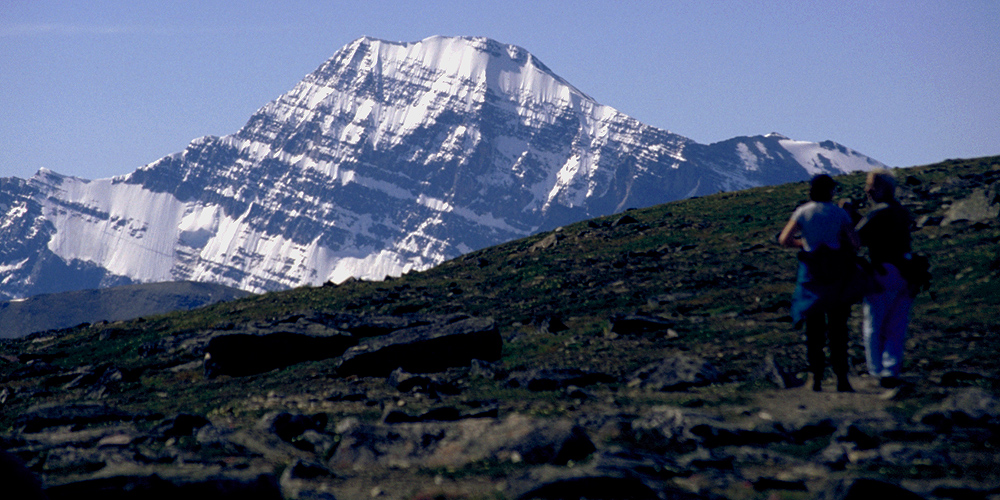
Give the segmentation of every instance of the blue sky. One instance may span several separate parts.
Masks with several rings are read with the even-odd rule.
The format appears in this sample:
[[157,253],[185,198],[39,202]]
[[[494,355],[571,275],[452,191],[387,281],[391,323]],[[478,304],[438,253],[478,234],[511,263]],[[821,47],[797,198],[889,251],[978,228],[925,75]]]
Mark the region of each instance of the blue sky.
[[892,166],[914,166],[943,160],[1000,154],[1000,3],[994,0],[800,1],[389,1],[141,1],[0,0],[0,176],[30,177],[41,167],[89,179],[120,175],[182,149],[195,137],[236,133],[254,111],[284,93],[350,41],[365,35],[395,41],[416,41],[434,35],[484,36],[526,48],[562,77],[597,100],[645,122],[707,144],[738,136],[778,132],[797,140],[834,140]]

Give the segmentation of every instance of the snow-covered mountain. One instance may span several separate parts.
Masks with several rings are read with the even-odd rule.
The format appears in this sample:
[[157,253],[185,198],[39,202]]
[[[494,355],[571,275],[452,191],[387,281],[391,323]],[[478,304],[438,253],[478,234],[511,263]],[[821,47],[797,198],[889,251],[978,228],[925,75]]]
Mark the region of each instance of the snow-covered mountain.
[[835,143],[801,143],[776,134],[737,138],[707,146],[644,124],[594,100],[558,76],[524,49],[483,38],[432,37],[412,44],[362,38],[346,46],[286,94],[257,111],[235,135],[197,138],[185,149],[119,177],[88,181],[41,169],[32,179],[0,178],[0,298],[15,298],[48,292],[149,281],[188,280],[215,282],[255,292],[357,277],[377,279],[431,266],[466,252],[575,221],[692,196],[805,179],[817,172],[839,173],[883,166],[878,162]]

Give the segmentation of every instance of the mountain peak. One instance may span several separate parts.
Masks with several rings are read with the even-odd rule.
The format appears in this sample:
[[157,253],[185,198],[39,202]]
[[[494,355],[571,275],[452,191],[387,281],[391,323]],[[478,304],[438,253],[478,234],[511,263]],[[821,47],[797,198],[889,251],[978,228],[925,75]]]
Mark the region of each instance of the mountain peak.
[[89,181],[40,172],[28,193],[15,183],[0,184],[0,198],[32,199],[31,209],[3,214],[0,255],[0,297],[13,297],[78,288],[167,280],[209,281],[258,292],[356,278],[379,279],[429,267],[470,251],[580,220],[693,196],[803,179],[816,171],[835,173],[871,167],[866,158],[841,146],[793,141],[782,136],[739,138],[707,146],[645,124],[591,98],[558,76],[525,49],[486,38],[436,36],[414,42],[392,42],[364,36],[345,46],[285,94],[262,107],[233,135],[195,139],[184,149],[115,179]]

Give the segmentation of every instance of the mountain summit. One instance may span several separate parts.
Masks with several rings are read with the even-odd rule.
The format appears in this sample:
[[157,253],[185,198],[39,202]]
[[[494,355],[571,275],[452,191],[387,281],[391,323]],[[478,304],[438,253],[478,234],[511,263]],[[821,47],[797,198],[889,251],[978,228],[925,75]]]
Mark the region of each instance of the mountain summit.
[[257,292],[358,277],[376,279],[425,268],[470,251],[579,220],[698,195],[801,180],[819,172],[835,174],[878,167],[880,163],[833,142],[798,142],[777,134],[736,138],[708,146],[645,124],[597,102],[555,74],[525,49],[484,38],[432,37],[412,44],[361,38],[347,45],[289,92],[255,112],[244,127],[230,136],[197,138],[183,151],[163,158],[120,177],[89,181],[41,169],[32,179],[0,178],[0,298],[135,282],[186,280],[215,282]]

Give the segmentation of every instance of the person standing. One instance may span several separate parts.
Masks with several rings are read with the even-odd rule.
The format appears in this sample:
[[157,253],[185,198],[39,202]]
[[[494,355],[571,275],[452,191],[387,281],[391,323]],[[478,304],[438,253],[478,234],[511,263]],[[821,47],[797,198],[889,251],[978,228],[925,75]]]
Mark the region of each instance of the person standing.
[[832,201],[837,185],[828,174],[814,176],[810,183],[810,201],[796,208],[778,238],[779,245],[792,248],[800,248],[796,288],[793,297],[792,314],[797,326],[805,323],[807,342],[807,357],[813,377],[813,391],[821,391],[825,367],[824,345],[829,341],[831,366],[837,377],[837,390],[841,392],[854,392],[848,380],[848,359],[847,355],[848,333],[847,325],[851,303],[843,298],[844,280],[856,257],[859,241],[853,222],[847,212]]
[[862,245],[868,248],[868,254],[875,272],[874,277],[880,291],[865,296],[863,308],[863,333],[867,366],[870,375],[879,379],[882,387],[891,388],[899,385],[907,330],[913,298],[909,284],[901,273],[906,260],[911,259],[911,232],[912,220],[908,211],[895,198],[896,183],[890,171],[882,169],[869,172],[864,190],[875,205],[856,226]]

